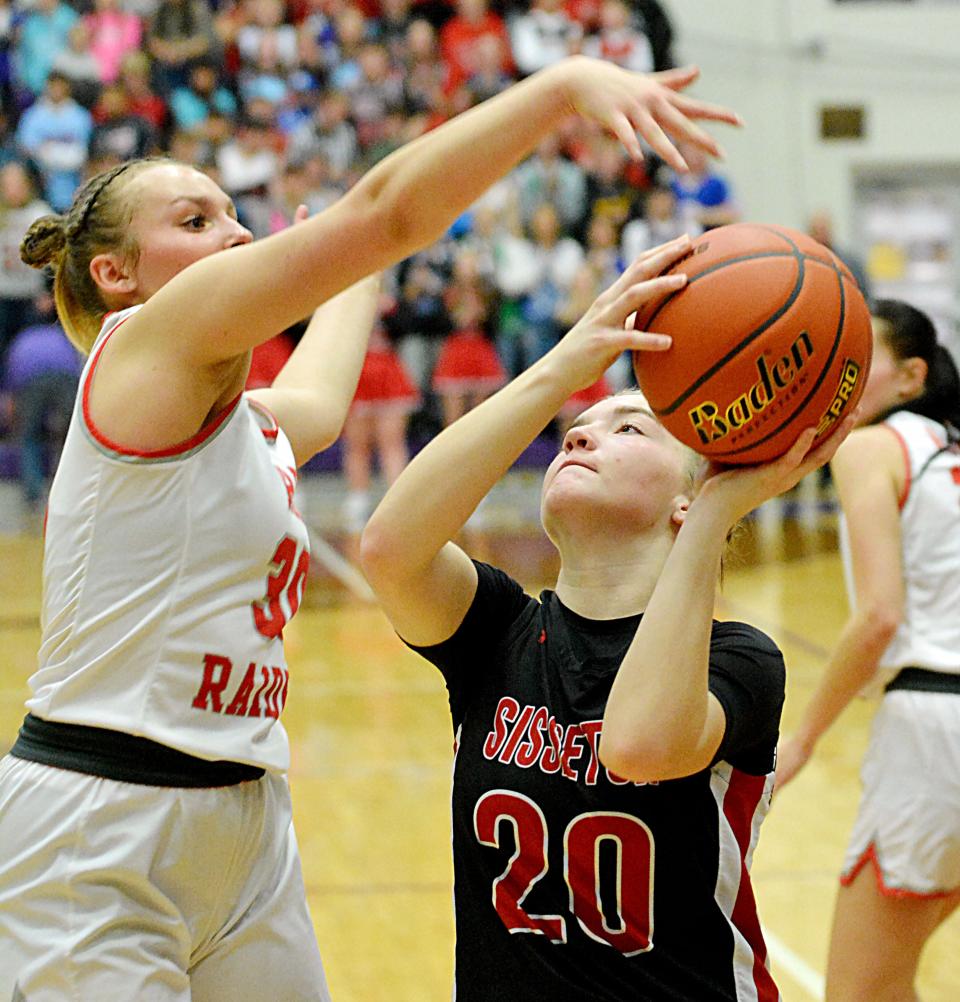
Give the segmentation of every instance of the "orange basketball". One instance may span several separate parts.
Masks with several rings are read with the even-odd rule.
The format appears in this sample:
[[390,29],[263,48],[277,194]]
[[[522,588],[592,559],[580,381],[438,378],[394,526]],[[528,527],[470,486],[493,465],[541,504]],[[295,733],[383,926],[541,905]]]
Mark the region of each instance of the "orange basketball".
[[802,233],[781,226],[741,223],[710,230],[692,242],[691,252],[666,272],[685,272],[689,279],[684,289],[637,313],[636,328],[672,335],[674,344],[665,352],[634,352],[633,362],[638,383],[658,419],[677,438],[705,456],[724,463],[745,464],[766,461],[785,453],[803,429],[815,424],[819,441],[834,429],[839,418],[853,409],[863,390],[873,350],[869,309],[852,274],[830,250]]

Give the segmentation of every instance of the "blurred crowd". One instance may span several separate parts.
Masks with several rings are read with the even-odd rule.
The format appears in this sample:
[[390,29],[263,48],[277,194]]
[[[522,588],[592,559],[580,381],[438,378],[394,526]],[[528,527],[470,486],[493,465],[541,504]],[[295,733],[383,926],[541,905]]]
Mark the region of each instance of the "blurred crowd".
[[[77,362],[59,340],[44,277],[19,263],[18,242],[29,223],[44,212],[66,210],[78,185],[91,175],[132,157],[164,153],[207,171],[235,200],[240,218],[259,238],[291,224],[298,204],[320,212],[390,151],[569,53],[583,52],[644,72],[673,66],[673,28],[657,0],[23,0],[0,0],[0,237],[3,249],[0,300],[1,425],[21,443],[21,472],[31,504],[42,496],[44,463],[31,442],[64,424],[72,405],[67,380],[76,380]],[[728,182],[695,150],[682,148],[692,170],[678,177],[653,155],[634,163],[609,135],[573,120],[459,219],[442,240],[399,265],[385,280],[380,329],[375,334],[345,441],[344,469],[351,480],[353,521],[363,521],[374,453],[388,479],[405,462],[408,439],[427,437],[544,354],[637,253],[663,240],[735,220],[738,212]],[[250,385],[268,383],[297,341],[294,329],[255,352]],[[627,383],[630,365],[624,360],[571,407]]]

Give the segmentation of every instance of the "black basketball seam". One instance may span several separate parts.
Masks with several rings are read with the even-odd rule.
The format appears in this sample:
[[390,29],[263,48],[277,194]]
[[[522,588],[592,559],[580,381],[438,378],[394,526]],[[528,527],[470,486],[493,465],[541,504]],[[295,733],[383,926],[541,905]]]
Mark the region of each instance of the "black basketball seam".
[[[802,286],[805,273],[804,262],[811,261],[825,265],[841,275],[832,259],[826,259],[801,251],[798,245],[788,236],[775,228],[758,225],[757,228],[782,239],[793,249],[789,252],[765,252],[732,258],[717,264],[690,278],[686,287],[701,278],[726,266],[749,260],[785,257],[794,257],[798,262],[798,275],[797,282],[787,302],[758,328],[751,332],[704,373],[672,402],[663,408],[652,408],[657,416],[670,415],[701,386],[774,323],[793,304]],[[667,297],[658,307],[647,323],[647,327],[674,296],[680,294],[681,289]]]
[[[773,324],[783,316],[796,300],[802,289],[805,272],[805,258],[801,253],[792,255],[798,262],[798,273],[796,283],[786,302],[760,326],[749,334],[730,350],[677,397],[672,403],[661,409],[653,408],[658,416],[671,414],[681,405],[700,387]],[[789,256],[787,255],[755,255],[755,257],[774,256]],[[737,263],[734,260],[723,264]]]
[[761,438],[753,441],[747,445],[738,448],[724,451],[721,456],[729,456],[738,455],[765,443],[778,434],[789,424],[794,420],[798,412],[806,405],[822,384],[838,350],[845,322],[845,294],[844,281],[848,280],[841,270],[832,262],[824,262],[819,262],[828,265],[833,270],[837,277],[840,290],[840,313],[834,341],[828,356],[820,373],[807,395],[793,410],[790,416],[785,419],[780,425]]

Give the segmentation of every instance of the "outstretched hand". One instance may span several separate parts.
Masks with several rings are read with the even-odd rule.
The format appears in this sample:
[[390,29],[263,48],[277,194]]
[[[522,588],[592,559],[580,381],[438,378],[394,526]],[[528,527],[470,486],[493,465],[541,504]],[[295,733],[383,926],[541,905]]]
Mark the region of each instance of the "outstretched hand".
[[618,137],[633,158],[641,159],[643,154],[638,133],[663,160],[676,170],[684,172],[689,168],[673,141],[689,142],[715,157],[723,157],[723,152],[716,140],[696,123],[695,119],[707,119],[740,126],[743,122],[735,112],[722,106],[694,99],[680,93],[698,78],[700,70],[694,66],[673,69],[653,74],[638,74],[602,61],[576,57],[567,86],[568,102],[577,113],[601,124]]
[[820,443],[814,444],[816,428],[810,427],[803,430],[791,448],[782,456],[762,464],[747,466],[728,466],[712,463],[705,470],[702,487],[696,498],[725,506],[730,526],[767,500],[793,488],[801,479],[829,461],[850,432],[855,428],[859,413],[859,409],[842,421],[836,430]]

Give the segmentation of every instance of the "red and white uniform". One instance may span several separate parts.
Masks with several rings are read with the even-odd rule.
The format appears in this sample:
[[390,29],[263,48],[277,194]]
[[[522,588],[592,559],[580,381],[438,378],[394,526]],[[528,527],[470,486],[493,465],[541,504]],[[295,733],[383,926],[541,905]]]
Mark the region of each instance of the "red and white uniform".
[[[306,900],[286,778],[289,744],[278,718],[289,687],[280,631],[299,605],[308,563],[307,531],[292,502],[297,473],[290,444],[266,411],[240,396],[192,439],[174,448],[141,454],[112,443],[90,418],[89,392],[103,344],[133,310],[109,316],[83,373],[77,404],[50,496],[45,546],[42,644],[28,706],[43,735],[73,735],[91,727],[116,738],[95,745],[101,755],[143,740],[118,779],[87,748],[63,747],[62,762],[18,754],[28,722],[0,770],[0,997],[46,1002],[74,999],[150,998],[162,1002],[258,1002],[270,998],[330,1002]],[[210,782],[156,782],[157,744],[192,757],[178,771],[214,772]],[[222,780],[221,767],[266,769],[258,779]]]
[[[895,897],[939,897],[960,888],[960,692],[895,689],[886,692],[873,722],[870,743],[862,767],[863,795],[845,860],[842,881],[849,884],[867,862],[872,862],[882,892]],[[903,618],[880,662],[879,682],[887,683],[900,669],[913,668],[950,676],[960,675],[960,447],[939,451],[947,444],[944,429],[938,422],[901,410],[883,422],[903,447],[907,475],[901,506],[902,565],[905,587]],[[841,535],[849,585],[853,595],[845,533]]]
[[109,316],[83,373],[77,407],[50,495],[45,547],[42,635],[38,669],[31,679],[30,712],[44,719],[122,730],[206,759],[227,759],[281,772],[289,766],[288,740],[277,718],[288,693],[281,629],[299,605],[309,560],[307,531],[292,502],[297,468],[290,445],[274,421],[241,396],[192,440],[158,452],[138,453],[112,443],[91,421],[88,396],[102,346],[132,310]]

